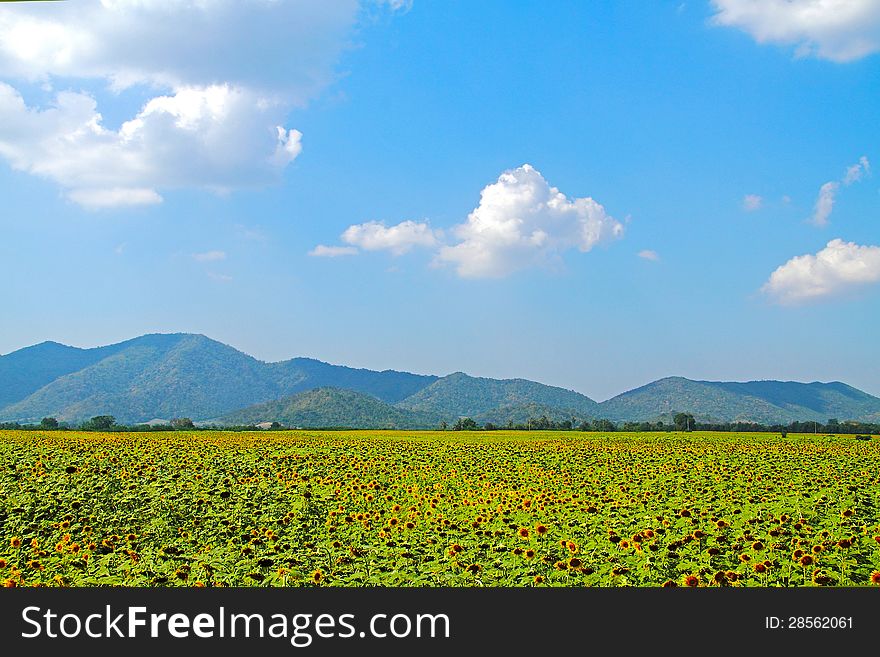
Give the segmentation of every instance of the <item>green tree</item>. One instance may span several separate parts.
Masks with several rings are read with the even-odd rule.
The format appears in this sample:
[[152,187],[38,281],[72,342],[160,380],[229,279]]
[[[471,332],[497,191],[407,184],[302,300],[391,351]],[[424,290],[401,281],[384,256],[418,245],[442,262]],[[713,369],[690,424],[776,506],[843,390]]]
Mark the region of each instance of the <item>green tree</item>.
[[116,425],[115,417],[110,415],[94,416],[90,420],[83,424],[83,429],[99,431],[107,430]]
[[616,426],[608,419],[599,419],[593,421],[592,425],[593,431],[611,432],[616,430]]
[[40,428],[46,430],[53,430],[58,428],[59,424],[56,418],[52,417],[44,417],[41,421]]
[[177,429],[191,429],[195,428],[193,421],[189,418],[173,418],[171,421],[172,428]]
[[459,418],[453,426],[453,431],[472,430],[476,430],[480,428],[475,421],[471,418],[467,417],[468,418]]
[[681,431],[690,431],[695,425],[695,420],[692,414],[680,412],[675,414],[673,420],[676,430]]

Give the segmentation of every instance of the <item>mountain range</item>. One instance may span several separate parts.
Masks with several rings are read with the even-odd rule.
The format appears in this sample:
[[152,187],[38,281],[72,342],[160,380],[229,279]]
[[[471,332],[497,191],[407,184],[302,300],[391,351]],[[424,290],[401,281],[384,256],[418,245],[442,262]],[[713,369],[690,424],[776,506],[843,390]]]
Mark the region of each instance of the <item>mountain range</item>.
[[377,371],[334,365],[303,357],[272,363],[260,361],[229,346],[197,334],[149,334],[111,345],[86,350],[49,341],[0,356],[0,421],[35,422],[46,416],[73,423],[98,415],[113,415],[119,422],[136,423],[180,417],[229,425],[276,421],[289,426],[345,426],[361,428],[430,428],[465,417],[502,426],[545,415],[551,420],[587,420],[605,418],[616,421],[652,421],[680,411],[692,413],[698,421],[786,423],[796,420],[880,421],[880,399],[840,382],[810,383],[771,381],[733,382],[695,381],[679,377],[663,378],[599,403],[578,392],[522,379],[494,379],[474,377],[458,372],[441,377],[389,370]]

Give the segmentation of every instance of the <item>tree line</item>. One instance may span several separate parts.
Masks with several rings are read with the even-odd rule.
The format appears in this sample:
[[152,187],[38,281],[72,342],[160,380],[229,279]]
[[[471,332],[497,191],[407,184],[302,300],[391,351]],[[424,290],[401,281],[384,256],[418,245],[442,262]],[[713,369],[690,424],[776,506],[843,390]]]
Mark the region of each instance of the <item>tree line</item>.
[[[784,435],[790,433],[880,434],[880,424],[851,421],[842,422],[832,417],[825,422],[811,421],[795,421],[788,424],[765,424],[745,422],[698,422],[692,414],[680,412],[672,415],[672,421],[614,422],[608,419],[578,420],[574,419],[554,420],[544,415],[521,422],[510,421],[503,425],[487,422],[481,425],[471,418],[463,416],[450,426],[447,422],[441,422],[437,429],[456,431],[486,431],[509,430],[536,431],[637,432],[705,431],[726,432],[770,432]],[[68,430],[114,432],[178,431],[198,429],[191,418],[174,418],[166,424],[119,424],[113,415],[100,415],[78,424],[70,424],[51,417],[43,418],[39,424],[0,423],[0,429],[59,431]],[[254,431],[254,425],[202,427],[232,431]],[[290,428],[273,421],[267,430],[282,430]],[[355,427],[316,427],[323,429],[351,429]]]
[[623,432],[713,431],[720,432],[772,432],[784,434],[793,433],[880,434],[880,424],[851,421],[842,422],[832,417],[825,422],[811,421],[794,421],[788,424],[764,424],[739,421],[735,422],[704,422],[696,420],[692,414],[679,412],[673,415],[671,423],[662,420],[634,422],[630,421],[616,423],[608,419],[578,420],[553,420],[544,415],[537,418],[530,418],[524,422],[509,422],[503,426],[488,422],[481,426],[471,418],[460,418],[451,428],[442,422],[440,428],[456,431],[465,430],[539,430],[544,431]]

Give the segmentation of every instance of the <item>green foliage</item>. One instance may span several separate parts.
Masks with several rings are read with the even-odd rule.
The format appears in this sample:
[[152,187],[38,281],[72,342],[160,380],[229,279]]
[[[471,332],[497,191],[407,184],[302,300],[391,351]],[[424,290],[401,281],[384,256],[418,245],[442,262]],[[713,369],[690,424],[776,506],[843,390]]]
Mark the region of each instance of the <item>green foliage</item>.
[[675,429],[679,431],[691,431],[695,426],[695,420],[692,414],[680,412],[674,415],[673,420]]
[[222,417],[219,421],[219,425],[255,425],[262,422],[276,422],[288,427],[342,427],[366,429],[395,428],[402,429],[430,428],[439,425],[439,418],[435,414],[400,409],[368,395],[349,390],[330,388],[319,388],[281,399],[249,407]]
[[438,380],[396,405],[402,408],[438,413],[448,417],[480,417],[498,423],[506,423],[512,417],[505,417],[512,410],[525,405],[534,404],[590,417],[594,417],[599,406],[596,402],[576,392],[521,379],[500,380],[472,377],[459,372]]
[[95,431],[105,431],[112,428],[116,423],[115,417],[108,415],[94,416],[87,422],[83,423],[82,427],[84,430]]
[[477,430],[480,428],[475,421],[471,418],[459,418],[453,426],[452,429],[454,431],[470,431]]

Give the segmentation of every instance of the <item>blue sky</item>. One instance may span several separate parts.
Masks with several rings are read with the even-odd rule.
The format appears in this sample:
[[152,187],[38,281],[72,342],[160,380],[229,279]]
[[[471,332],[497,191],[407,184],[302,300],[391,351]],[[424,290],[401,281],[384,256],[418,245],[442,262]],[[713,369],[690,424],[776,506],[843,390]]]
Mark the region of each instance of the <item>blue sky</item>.
[[149,332],[200,332],[268,361],[304,355],[359,367],[526,378],[571,388],[600,400],[668,374],[715,380],[841,380],[879,395],[880,245],[880,178],[870,165],[880,161],[880,1],[828,3],[737,0],[670,2],[317,2],[84,2],[0,6],[0,255],[5,269],[0,291],[0,354],[47,339],[80,346],[106,344]]

